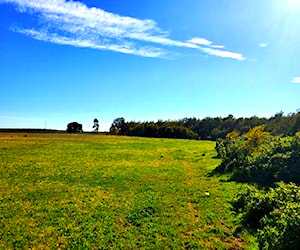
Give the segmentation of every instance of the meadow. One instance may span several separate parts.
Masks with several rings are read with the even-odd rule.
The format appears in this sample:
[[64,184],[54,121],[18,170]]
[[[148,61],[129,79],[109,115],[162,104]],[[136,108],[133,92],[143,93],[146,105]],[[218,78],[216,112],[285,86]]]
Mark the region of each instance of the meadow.
[[236,233],[238,222],[236,216],[232,211],[230,201],[246,185],[229,181],[223,176],[212,175],[211,172],[220,164],[220,160],[216,158],[215,143],[210,141],[142,138],[85,134],[66,134],[0,133],[0,249],[174,249],[227,249],[256,248],[253,239],[248,233]]

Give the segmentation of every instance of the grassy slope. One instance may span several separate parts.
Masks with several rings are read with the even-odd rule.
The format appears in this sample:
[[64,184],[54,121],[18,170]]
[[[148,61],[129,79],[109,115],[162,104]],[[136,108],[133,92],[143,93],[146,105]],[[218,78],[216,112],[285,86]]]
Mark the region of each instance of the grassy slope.
[[0,248],[23,248],[34,247],[44,249],[63,248],[119,248],[132,249],[139,248],[156,249],[171,248],[175,249],[186,248],[226,249],[246,247],[248,243],[244,239],[233,236],[235,224],[228,202],[238,190],[240,186],[230,182],[222,182],[218,177],[208,177],[209,172],[219,164],[219,160],[212,158],[216,155],[213,142],[203,141],[156,139],[87,135],[41,134],[9,134],[1,133],[0,141]]

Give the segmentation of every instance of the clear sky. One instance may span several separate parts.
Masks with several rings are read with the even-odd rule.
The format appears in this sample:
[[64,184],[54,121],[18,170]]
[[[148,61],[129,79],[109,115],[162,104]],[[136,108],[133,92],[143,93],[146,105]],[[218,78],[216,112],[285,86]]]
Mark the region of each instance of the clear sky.
[[287,113],[295,112],[300,106],[300,0],[153,0],[149,1],[133,0],[83,0],[77,1],[55,0],[0,0],[0,128],[39,128],[66,129],[67,123],[74,121],[82,123],[85,131],[92,131],[93,119],[98,118],[100,122],[100,130],[108,130],[114,118],[123,116],[126,121],[149,121],[194,117],[198,118],[233,115],[237,117],[262,116],[269,117],[280,111]]

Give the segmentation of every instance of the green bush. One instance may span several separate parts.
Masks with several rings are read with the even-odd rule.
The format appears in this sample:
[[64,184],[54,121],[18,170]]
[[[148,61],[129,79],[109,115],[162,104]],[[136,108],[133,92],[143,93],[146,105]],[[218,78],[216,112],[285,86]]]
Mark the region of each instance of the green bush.
[[[222,164],[217,169],[217,171],[226,172],[232,172],[235,180],[242,181],[253,182],[267,186],[271,186],[280,181],[282,181],[276,184],[277,188],[271,188],[267,191],[261,191],[254,187],[250,187],[239,194],[237,198],[233,203],[234,210],[240,214],[241,223],[245,228],[253,230],[256,232],[260,249],[299,249],[300,243],[300,188],[295,183],[300,183],[300,134],[298,133],[293,137],[286,137],[272,136],[268,133],[264,132],[264,127],[260,126],[252,129],[244,135],[239,136],[235,131],[227,135],[225,140],[218,141],[216,148],[219,156],[222,160]],[[283,182],[292,182],[287,185]]]
[[252,187],[239,194],[233,204],[235,211],[240,213],[240,218],[242,223],[246,228],[250,228],[256,230],[260,249],[298,249],[300,242],[300,189],[297,185],[292,183],[288,184],[282,182],[278,183],[276,188],[270,188],[268,192],[264,192]]
[[272,136],[268,133],[264,132],[264,126],[260,126],[252,129],[246,134],[241,136],[237,136],[233,134],[228,134],[225,140],[218,141],[216,148],[218,155],[222,160],[222,164],[217,169],[217,171],[226,172],[233,172],[233,178],[238,181],[243,181],[254,182],[266,185],[271,185],[276,182],[281,181],[300,183],[300,136],[296,135],[293,137],[286,137]]

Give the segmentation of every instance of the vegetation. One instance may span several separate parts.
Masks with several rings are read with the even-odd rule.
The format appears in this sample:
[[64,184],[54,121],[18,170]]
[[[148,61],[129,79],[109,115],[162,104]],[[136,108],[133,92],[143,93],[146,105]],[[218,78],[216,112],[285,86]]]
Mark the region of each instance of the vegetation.
[[[215,170],[222,172],[227,172],[232,173],[232,179],[239,181],[256,183],[261,189],[250,187],[245,191],[241,192],[233,203],[236,212],[240,213],[241,224],[245,227],[256,233],[260,249],[297,249],[300,244],[300,187],[296,185],[300,184],[300,135],[299,131],[294,137],[285,137],[273,136],[269,133],[264,131],[264,126],[259,126],[252,129],[244,135],[239,136],[235,131],[227,135],[225,140],[218,141],[216,148],[219,156],[222,160],[222,164]],[[276,186],[276,188],[265,189],[265,187]]]
[[93,128],[94,128],[94,132],[98,132],[99,130],[99,125],[100,127],[98,119],[96,117],[93,122],[94,123]]
[[224,139],[228,133],[235,131],[239,134],[243,134],[257,126],[264,125],[267,132],[271,133],[273,135],[292,135],[300,130],[300,112],[284,116],[282,112],[281,112],[268,119],[255,117],[247,118],[235,118],[231,115],[225,118],[218,117],[214,118],[209,117],[201,120],[194,118],[186,118],[181,120],[175,121],[140,122],[126,122],[123,117],[115,119],[112,124],[110,130],[112,134],[147,137],[166,138],[175,138],[198,139],[211,140]]
[[121,135],[125,135],[125,132],[127,128],[127,126],[125,122],[125,119],[122,117],[118,118],[114,119],[114,120],[111,126],[110,131],[111,134],[116,135],[120,134]]
[[240,181],[254,182],[264,185],[271,185],[278,181],[293,182],[300,183],[300,136],[296,135],[293,137],[287,137],[271,136],[270,133],[264,132],[264,126],[259,126],[252,129],[244,135],[240,136],[235,132],[228,134],[226,140],[218,141],[216,148],[219,156],[222,160],[222,164],[217,169],[218,171],[233,172],[233,179]]
[[67,126],[67,130],[65,130],[69,133],[82,133],[83,131],[82,126],[83,125],[76,122],[71,122],[73,123],[69,123]]
[[[216,143],[209,141],[181,140],[108,136],[85,134],[78,135],[62,134],[25,134],[0,133],[0,248],[7,249],[40,248],[85,248],[89,249],[102,248],[121,248],[224,249],[235,249],[255,247],[252,232],[257,237],[258,247],[262,249],[296,249],[300,243],[300,187],[300,131],[300,113],[284,116],[280,113],[269,119],[260,118],[236,119],[231,116],[226,118],[186,119],[179,121],[165,121],[137,123],[127,122],[122,117],[114,120],[110,130],[110,134],[194,139],[205,138],[218,139]],[[82,132],[82,125],[74,122],[69,124],[67,131],[73,133]],[[99,121],[94,118],[94,128],[99,128]],[[213,172],[227,175],[211,175]],[[238,212],[238,218],[231,210]]]
[[288,184],[281,182],[278,183],[276,188],[270,188],[268,192],[264,192],[252,187],[241,193],[239,195],[234,204],[236,211],[240,213],[240,218],[244,227],[257,230],[257,237],[260,249],[298,249],[300,244],[300,187],[292,183]]
[[229,202],[245,185],[227,182],[216,176],[209,177],[209,173],[221,162],[215,158],[215,142],[188,140],[154,139],[108,136],[88,134],[27,134],[26,138],[23,134],[1,133],[0,141],[0,249],[27,249],[31,248],[42,249],[96,249],[100,248],[119,249],[162,249],[166,248],[177,249],[236,249],[245,248],[253,243],[249,233],[238,235],[234,234],[237,223]]

